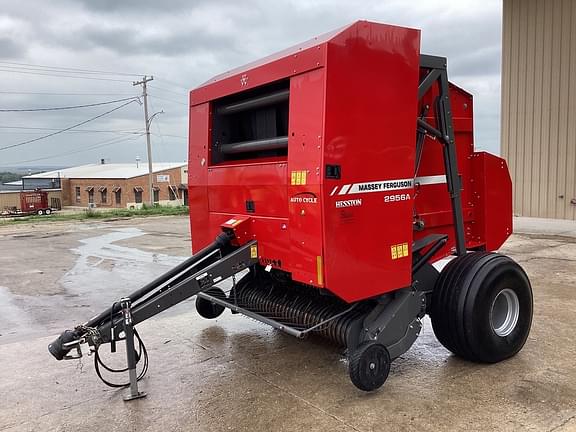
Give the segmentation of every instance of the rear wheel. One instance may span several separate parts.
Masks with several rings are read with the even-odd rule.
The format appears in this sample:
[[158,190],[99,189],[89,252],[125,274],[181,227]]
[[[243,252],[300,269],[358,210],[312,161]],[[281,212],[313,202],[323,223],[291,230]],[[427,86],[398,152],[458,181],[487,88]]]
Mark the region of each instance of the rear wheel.
[[37,215],[42,216],[44,214],[44,210],[40,209],[38,210],[37,211]]
[[50,215],[51,213],[51,209],[46,209],[45,212],[46,215]]
[[531,327],[533,302],[531,286],[527,276],[521,267],[510,258],[496,253],[475,252],[453,259],[442,271],[433,292],[430,314],[435,335],[442,344],[456,355],[472,361],[494,363],[510,357],[518,353],[525,343]]

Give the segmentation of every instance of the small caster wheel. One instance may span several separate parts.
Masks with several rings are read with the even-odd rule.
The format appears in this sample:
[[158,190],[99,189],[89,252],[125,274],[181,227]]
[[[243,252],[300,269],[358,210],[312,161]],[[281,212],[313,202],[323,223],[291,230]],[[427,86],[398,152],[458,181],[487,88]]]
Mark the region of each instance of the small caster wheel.
[[352,383],[359,389],[365,391],[373,391],[381,387],[386,380],[389,374],[391,362],[388,351],[384,345],[372,342],[364,342],[356,348],[349,358],[349,373]]
[[[221,315],[225,309],[225,307],[211,302],[205,299],[198,296],[195,303],[196,309],[200,316],[206,319],[214,319]],[[205,293],[219,299],[225,299],[226,297],[225,293],[218,287],[212,287]]]

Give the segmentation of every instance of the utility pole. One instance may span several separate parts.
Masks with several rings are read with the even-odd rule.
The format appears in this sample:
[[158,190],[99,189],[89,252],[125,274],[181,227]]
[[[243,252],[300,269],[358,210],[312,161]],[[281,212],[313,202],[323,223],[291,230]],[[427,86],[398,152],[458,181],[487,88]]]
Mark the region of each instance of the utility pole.
[[140,81],[133,82],[133,86],[142,85],[142,94],[144,110],[145,122],[146,137],[147,147],[148,169],[148,175],[149,203],[152,207],[154,205],[153,188],[153,173],[152,156],[150,136],[150,120],[148,116],[147,91],[147,82],[152,81],[154,76],[144,76],[142,80]]

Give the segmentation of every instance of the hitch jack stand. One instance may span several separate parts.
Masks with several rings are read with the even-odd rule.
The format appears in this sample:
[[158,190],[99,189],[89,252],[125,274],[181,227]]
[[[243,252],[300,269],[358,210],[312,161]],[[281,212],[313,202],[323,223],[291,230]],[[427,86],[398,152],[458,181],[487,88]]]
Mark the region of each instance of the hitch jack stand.
[[120,301],[123,318],[123,323],[126,345],[127,363],[130,385],[129,383],[130,393],[123,397],[124,401],[130,401],[135,399],[144,398],[147,394],[138,390],[138,383],[136,367],[136,362],[134,338],[134,332],[131,308],[131,300],[128,298],[122,298]]

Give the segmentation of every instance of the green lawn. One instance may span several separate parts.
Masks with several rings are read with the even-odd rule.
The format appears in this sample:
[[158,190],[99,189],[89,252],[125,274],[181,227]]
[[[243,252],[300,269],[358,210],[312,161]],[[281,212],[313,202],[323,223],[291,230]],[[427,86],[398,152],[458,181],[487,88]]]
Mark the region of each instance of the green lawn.
[[36,223],[79,220],[96,219],[106,219],[122,217],[128,218],[133,217],[162,216],[187,215],[189,211],[188,206],[167,207],[169,206],[144,206],[140,209],[118,209],[102,210],[98,209],[92,210],[86,210],[82,212],[74,213],[61,213],[57,212],[47,216],[37,216],[37,215],[21,217],[17,217],[13,219],[4,219],[0,218],[0,225],[28,223]]

